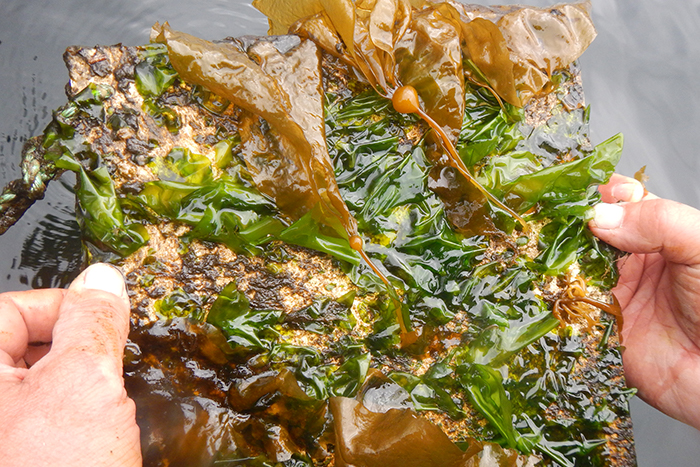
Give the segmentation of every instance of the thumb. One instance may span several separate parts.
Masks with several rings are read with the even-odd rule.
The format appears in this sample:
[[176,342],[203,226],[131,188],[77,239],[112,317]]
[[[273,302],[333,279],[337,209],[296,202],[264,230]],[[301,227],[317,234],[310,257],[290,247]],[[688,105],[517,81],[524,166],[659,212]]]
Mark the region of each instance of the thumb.
[[700,211],[686,205],[673,201],[662,199],[646,199],[640,202],[611,204],[602,203],[595,206],[593,219],[588,226],[598,238],[615,247],[626,252],[639,254],[658,253],[668,261],[675,263],[690,265],[700,263]]
[[81,355],[90,359],[102,361],[102,370],[121,376],[123,351],[129,330],[129,302],[123,275],[115,267],[98,263],[87,268],[71,284],[61,304],[57,320],[53,330],[51,350],[47,357],[70,354],[79,359]]

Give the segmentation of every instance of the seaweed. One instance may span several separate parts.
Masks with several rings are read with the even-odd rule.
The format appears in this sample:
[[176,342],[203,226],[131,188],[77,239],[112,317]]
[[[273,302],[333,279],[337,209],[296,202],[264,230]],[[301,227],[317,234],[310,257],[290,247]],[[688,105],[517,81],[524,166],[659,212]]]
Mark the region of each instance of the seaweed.
[[[576,67],[567,68],[590,35],[581,7],[574,7],[571,21],[529,9],[491,12],[495,17],[464,22],[465,9],[457,4],[424,2],[423,9],[411,10],[407,2],[385,0],[352,5],[348,2],[283,2],[283,31],[291,27],[324,49],[318,72],[323,85],[318,124],[323,148],[306,132],[281,84],[263,69],[264,61],[310,46],[306,40],[281,53],[270,41],[209,43],[158,25],[153,32],[158,43],[140,47],[132,84],[143,99],[144,118],[175,136],[187,123],[178,107],[191,105],[216,132],[204,139],[203,152],[176,145],[133,164],[151,177],[134,183],[115,167],[116,155],[100,153],[84,136],[90,124],[116,132],[128,125],[123,114],[104,110],[113,90],[92,84],[58,112],[43,137],[42,152],[53,167],[78,173],[76,195],[82,229],[94,261],[101,253],[128,270],[129,285],[148,296],[134,303],[134,331],[125,364],[127,384],[141,411],[146,461],[186,459],[189,463],[303,466],[352,463],[474,465],[480,457],[504,466],[540,460],[546,465],[609,465],[610,432],[624,426],[630,392],[623,386],[613,304],[605,301],[616,281],[616,252],[593,237],[586,226],[591,207],[600,200],[595,188],[609,179],[622,151],[621,135],[593,147],[587,141],[587,109],[556,103],[548,122],[529,128],[527,101],[546,86],[555,97],[576,79]],[[551,70],[545,66],[552,50],[533,55],[510,50],[521,20],[552,22],[542,34],[585,29]],[[349,280],[338,293],[318,294],[292,285],[325,273],[318,264]],[[161,436],[155,420],[164,408],[192,444]],[[173,241],[175,261],[162,262],[150,232]],[[486,210],[483,192],[457,175],[455,165],[505,205]],[[407,108],[395,92],[403,84],[417,91]],[[301,258],[333,258],[306,268],[300,268]],[[447,145],[454,144],[453,163],[440,160]],[[508,210],[516,213],[528,227],[518,231]],[[427,78],[423,70],[437,66],[446,72]],[[437,39],[424,35],[431,27],[445,33]],[[424,107],[434,123],[413,114]],[[531,83],[521,78],[529,66],[533,78]],[[265,164],[285,169],[281,178]],[[444,131],[444,148],[433,134]],[[361,71],[357,80],[347,66]],[[291,295],[297,303],[281,305]]]

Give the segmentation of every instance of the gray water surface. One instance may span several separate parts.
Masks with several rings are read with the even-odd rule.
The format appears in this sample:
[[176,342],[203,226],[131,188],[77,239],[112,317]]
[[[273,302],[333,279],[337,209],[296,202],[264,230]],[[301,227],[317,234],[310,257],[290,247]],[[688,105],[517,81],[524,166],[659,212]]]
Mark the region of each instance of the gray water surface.
[[[629,176],[646,164],[650,192],[700,208],[700,159],[696,153],[700,138],[700,0],[593,0],[593,16],[600,35],[581,59],[585,93],[592,110],[591,133],[594,145],[621,131],[625,136],[625,150],[618,171]],[[66,46],[75,45],[141,44],[147,42],[151,24],[168,20],[174,28],[208,39],[247,34],[266,34],[266,19],[243,0],[174,1],[158,0],[0,0],[0,187],[20,175],[17,166],[22,144],[28,137],[39,134],[51,118],[51,110],[65,103],[64,86],[68,76],[61,58]],[[79,237],[73,214],[74,197],[70,190],[70,178],[51,184],[46,198],[31,209],[18,224],[0,238],[0,291],[67,285],[80,263]],[[639,466],[646,467],[664,466],[691,467],[700,465],[700,432],[666,417],[635,398],[632,407]],[[529,3],[542,7],[551,3],[534,0]]]

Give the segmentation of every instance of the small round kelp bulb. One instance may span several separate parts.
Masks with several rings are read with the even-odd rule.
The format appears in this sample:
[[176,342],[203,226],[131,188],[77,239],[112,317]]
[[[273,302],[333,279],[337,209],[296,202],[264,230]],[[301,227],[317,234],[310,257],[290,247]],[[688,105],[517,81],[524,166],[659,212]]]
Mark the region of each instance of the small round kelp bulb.
[[353,250],[359,251],[363,249],[363,243],[364,243],[361,237],[357,235],[354,235],[349,238],[349,242],[350,246]]
[[420,106],[416,90],[411,86],[402,86],[395,91],[392,97],[392,103],[394,108],[397,112],[405,114],[418,112],[420,110]]

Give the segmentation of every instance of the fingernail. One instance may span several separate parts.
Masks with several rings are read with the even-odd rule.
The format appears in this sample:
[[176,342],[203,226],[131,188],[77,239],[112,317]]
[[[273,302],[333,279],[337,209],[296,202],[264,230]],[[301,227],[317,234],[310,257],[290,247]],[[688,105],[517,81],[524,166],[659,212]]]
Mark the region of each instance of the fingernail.
[[643,198],[644,194],[644,189],[640,182],[635,181],[631,181],[633,182],[628,182],[615,186],[613,190],[613,195],[618,201],[629,202],[638,202]]
[[111,293],[123,298],[128,298],[124,278],[121,272],[116,268],[110,265],[103,263],[98,263],[90,266],[80,274],[71,285],[71,289],[75,286],[85,289],[99,290]]
[[615,204],[600,203],[594,207],[594,215],[593,222],[596,228],[608,230],[619,228],[621,226],[624,213],[624,210],[622,206]]

